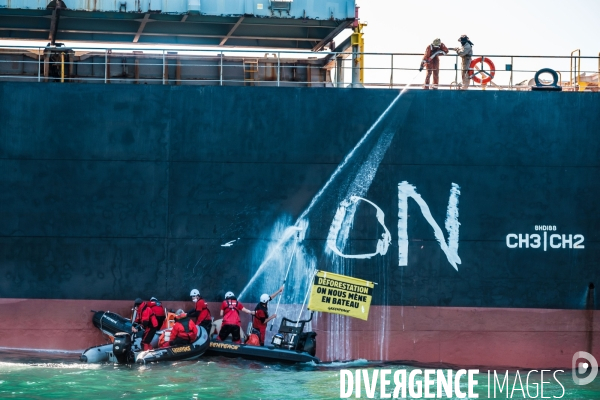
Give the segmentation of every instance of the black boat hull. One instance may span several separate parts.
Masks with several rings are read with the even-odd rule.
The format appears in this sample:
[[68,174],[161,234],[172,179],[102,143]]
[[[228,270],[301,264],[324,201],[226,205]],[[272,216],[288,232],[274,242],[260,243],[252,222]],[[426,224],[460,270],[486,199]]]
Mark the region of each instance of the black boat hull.
[[209,347],[206,352],[206,356],[219,356],[241,358],[260,361],[286,363],[305,363],[310,362],[319,363],[320,359],[305,352],[283,349],[270,346],[255,346],[240,344],[236,344],[229,342],[211,341]]
[[209,347],[210,340],[204,328],[199,327],[199,333],[202,333],[198,339],[192,344],[165,348],[160,348],[147,351],[134,351],[127,361],[120,360],[114,353],[112,343],[94,346],[87,349],[80,355],[80,361],[90,363],[94,363],[111,362],[119,364],[133,362],[143,364],[151,362],[190,360],[196,359],[202,356]]
[[143,364],[151,362],[190,360],[197,359],[203,355],[209,347],[210,339],[204,328],[199,326],[198,328],[199,336],[194,343],[185,345],[162,348],[136,353],[135,358],[135,362],[139,364]]

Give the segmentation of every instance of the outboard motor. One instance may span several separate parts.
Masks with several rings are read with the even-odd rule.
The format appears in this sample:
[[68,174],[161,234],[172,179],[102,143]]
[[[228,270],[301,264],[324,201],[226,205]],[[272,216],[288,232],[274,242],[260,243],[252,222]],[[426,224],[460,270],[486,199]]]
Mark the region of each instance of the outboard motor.
[[118,362],[122,364],[127,363],[130,355],[131,355],[131,347],[132,343],[131,334],[124,332],[119,332],[115,334],[113,345],[113,353]]
[[93,323],[95,327],[96,327],[105,333],[110,335],[114,335],[119,332],[123,332],[132,333],[132,325],[131,321],[115,313],[108,311],[95,311],[93,318]]

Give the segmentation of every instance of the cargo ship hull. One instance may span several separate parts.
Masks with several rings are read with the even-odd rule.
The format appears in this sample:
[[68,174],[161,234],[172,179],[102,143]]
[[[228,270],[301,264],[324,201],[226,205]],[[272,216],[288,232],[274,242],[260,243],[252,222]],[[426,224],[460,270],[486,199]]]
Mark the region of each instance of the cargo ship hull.
[[[599,322],[594,285],[598,283],[598,202],[600,99],[593,93],[409,91],[397,99],[398,91],[345,89],[143,86],[0,83],[0,97],[12,106],[0,130],[1,187],[0,268],[2,272],[0,313],[14,323],[0,330],[6,347],[80,350],[103,340],[92,326],[90,309],[105,309],[126,314],[133,298],[157,296],[172,308],[183,306],[190,289],[198,287],[215,312],[225,291],[241,294],[241,302],[252,305],[262,292],[273,293],[282,283],[287,265],[293,265],[282,305],[284,312],[296,313],[307,289],[307,277],[315,268],[342,273],[377,282],[368,322],[320,313],[311,326],[318,334],[318,356],[322,361],[356,359],[408,361],[431,364],[530,367],[569,367],[574,352],[582,350],[600,356],[595,349]],[[347,217],[340,225],[334,218],[343,205]],[[289,235],[290,226],[300,227],[300,234]]]
[[[391,361],[445,367],[485,367],[570,369],[573,354],[583,349],[598,357],[598,353],[593,344],[600,340],[598,311],[592,313],[578,310],[499,308],[372,306],[369,321],[356,320],[341,333],[326,317],[311,326],[317,334],[317,358],[326,361],[361,359],[380,361]],[[130,315],[130,301],[3,299],[0,303],[0,316],[11,321],[11,325],[0,329],[0,333],[4,339],[2,346],[7,348],[57,350],[78,352],[93,344],[108,343],[109,338],[105,337],[92,325],[90,309],[104,307],[123,315]],[[26,318],[22,316],[35,315],[41,310],[52,313],[52,317]],[[218,315],[219,303],[209,304],[214,316]],[[388,318],[389,322],[382,335],[381,326],[382,320]],[[167,302],[175,307],[190,305],[183,302]],[[248,321],[242,317],[244,327]]]

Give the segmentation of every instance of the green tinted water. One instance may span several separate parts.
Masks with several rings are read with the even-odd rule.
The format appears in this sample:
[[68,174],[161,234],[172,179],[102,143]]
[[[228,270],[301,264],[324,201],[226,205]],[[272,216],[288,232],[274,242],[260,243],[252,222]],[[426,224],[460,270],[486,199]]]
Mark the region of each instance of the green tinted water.
[[[284,366],[235,359],[211,358],[195,361],[164,363],[141,366],[118,366],[110,364],[83,364],[78,361],[78,354],[50,354],[46,353],[28,354],[9,352],[0,352],[0,398],[35,399],[105,399],[117,398],[134,399],[335,399],[340,397],[340,369],[368,369],[371,374],[374,369],[384,368],[393,370],[406,369],[408,375],[413,368],[399,365],[378,365],[361,361],[315,365]],[[600,377],[589,385],[581,387],[574,384],[569,371],[557,375],[565,391],[547,374],[544,380],[553,383],[545,385],[544,398],[583,399],[600,399]],[[487,374],[480,374],[475,378],[479,381],[474,391],[482,398],[488,398]],[[530,393],[532,398],[536,391],[535,382],[540,383],[540,375],[533,373],[530,378]],[[520,391],[515,391],[511,398],[524,398]],[[497,394],[497,398],[507,398],[506,391]],[[511,387],[515,376],[513,372],[509,379]],[[524,386],[526,372],[521,374]],[[380,398],[379,387],[374,398]],[[361,398],[366,398],[364,389]]]

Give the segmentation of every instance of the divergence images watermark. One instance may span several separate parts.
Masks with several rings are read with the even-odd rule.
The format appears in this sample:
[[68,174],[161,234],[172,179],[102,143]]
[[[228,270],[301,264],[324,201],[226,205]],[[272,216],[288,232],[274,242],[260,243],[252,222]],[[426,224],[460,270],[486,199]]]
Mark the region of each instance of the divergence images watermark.
[[[480,398],[475,390],[481,381],[480,371],[476,369],[462,369],[457,371],[436,369],[403,369],[395,370],[380,368],[369,369],[340,370],[340,398],[375,398],[377,393],[379,398],[429,398]],[[523,398],[527,399],[542,398],[564,398],[565,388],[559,379],[564,379],[564,375],[556,376],[565,370],[546,370],[514,371],[514,379],[509,371],[487,370],[487,398]],[[575,385],[587,385],[595,379],[598,373],[598,362],[592,355],[582,350],[574,354],[572,361],[572,378]],[[548,391],[556,395],[549,396]]]

